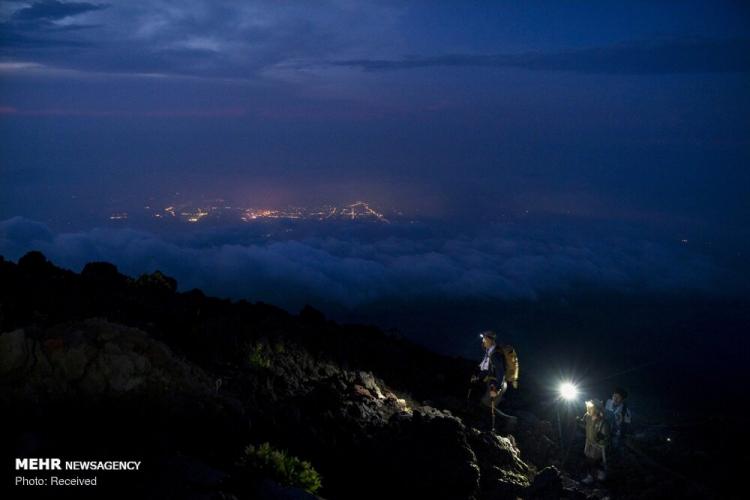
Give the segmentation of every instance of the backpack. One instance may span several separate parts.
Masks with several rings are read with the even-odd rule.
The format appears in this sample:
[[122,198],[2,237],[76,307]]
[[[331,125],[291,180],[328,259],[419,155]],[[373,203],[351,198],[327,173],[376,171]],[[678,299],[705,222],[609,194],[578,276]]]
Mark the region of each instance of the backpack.
[[515,388],[518,386],[519,370],[519,363],[517,354],[514,348],[509,345],[504,345],[502,348],[502,353],[505,360],[505,380]]

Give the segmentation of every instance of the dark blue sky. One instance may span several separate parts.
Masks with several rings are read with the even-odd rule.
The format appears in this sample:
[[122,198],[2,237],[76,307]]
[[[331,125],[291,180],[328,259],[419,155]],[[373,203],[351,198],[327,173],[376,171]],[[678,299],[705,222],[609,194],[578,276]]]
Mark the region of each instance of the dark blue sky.
[[303,2],[130,1],[94,2],[3,2],[0,99],[2,164],[2,214],[41,217],[118,200],[176,191],[256,199],[272,203],[338,198],[362,198],[437,214],[512,209],[670,221],[743,228],[747,224],[748,92],[750,10],[741,2],[419,2]]
[[[658,259],[683,263],[710,254],[735,263],[743,260],[750,235],[750,92],[750,9],[744,2],[690,1],[604,2],[279,2],[165,1],[3,2],[0,9],[0,221],[22,216],[4,225],[0,250],[15,254],[32,245],[31,233],[48,242],[61,241],[36,225],[36,220],[55,231],[92,230],[112,209],[139,208],[151,197],[166,200],[176,191],[188,196],[222,197],[241,204],[275,206],[361,200],[438,220],[487,222],[502,214],[534,217],[526,235],[512,239],[519,256],[528,248],[547,256],[559,254],[557,224],[564,223],[566,238],[576,238],[574,256],[599,248],[596,265],[574,268],[622,273],[611,280],[618,283],[654,240],[668,245]],[[127,239],[89,232],[76,259],[67,239],[57,254],[78,265],[85,258],[115,258],[100,249]],[[668,247],[685,239],[698,246],[697,255],[673,259]],[[132,261],[118,253],[132,273],[157,265],[159,259]],[[455,255],[442,239],[425,252]],[[481,247],[487,229],[466,237]],[[475,269],[479,260],[460,264],[459,269]],[[524,218],[519,218],[513,231],[523,230]],[[492,255],[505,255],[502,241]]]

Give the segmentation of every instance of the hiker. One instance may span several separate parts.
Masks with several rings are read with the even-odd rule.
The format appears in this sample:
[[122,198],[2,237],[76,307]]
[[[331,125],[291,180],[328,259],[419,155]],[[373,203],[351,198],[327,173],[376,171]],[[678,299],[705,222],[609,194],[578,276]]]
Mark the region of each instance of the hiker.
[[628,394],[626,390],[620,387],[616,387],[613,391],[612,397],[605,403],[605,416],[610,426],[611,432],[611,448],[614,453],[619,454],[622,452],[625,437],[628,433],[631,420],[631,415],[626,401]]
[[610,437],[610,426],[604,415],[604,403],[600,400],[590,400],[586,402],[586,414],[579,420],[585,428],[585,442],[584,455],[586,456],[588,473],[586,477],[581,481],[585,484],[592,484],[595,479],[601,481],[606,480],[607,458],[607,454]]
[[509,383],[516,389],[518,385],[518,360],[514,349],[508,345],[498,345],[495,332],[485,330],[480,336],[485,353],[476,373],[471,377],[471,383],[481,389],[483,393],[481,403],[491,409],[492,421],[492,430],[494,430],[494,422],[496,413],[507,419],[514,418],[497,410],[497,406],[507,389]]

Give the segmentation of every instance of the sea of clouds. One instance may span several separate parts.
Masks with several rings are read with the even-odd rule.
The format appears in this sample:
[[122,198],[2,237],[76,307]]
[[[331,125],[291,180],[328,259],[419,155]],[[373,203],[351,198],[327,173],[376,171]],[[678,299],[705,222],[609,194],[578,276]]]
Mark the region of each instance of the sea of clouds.
[[590,287],[633,292],[677,292],[732,293],[728,278],[732,274],[713,259],[677,242],[658,242],[611,229],[604,233],[541,225],[495,224],[469,229],[436,225],[388,226],[334,224],[311,226],[278,225],[202,230],[167,236],[130,228],[97,228],[74,232],[53,232],[47,225],[20,216],[0,221],[0,255],[14,261],[30,250],[39,250],[56,265],[79,272],[88,261],[112,261],[122,273],[133,277],[158,270],[177,279],[180,291],[199,288],[211,295],[272,303],[294,310],[307,303],[355,308],[377,302],[446,299],[464,300],[533,299],[548,293],[571,293]]

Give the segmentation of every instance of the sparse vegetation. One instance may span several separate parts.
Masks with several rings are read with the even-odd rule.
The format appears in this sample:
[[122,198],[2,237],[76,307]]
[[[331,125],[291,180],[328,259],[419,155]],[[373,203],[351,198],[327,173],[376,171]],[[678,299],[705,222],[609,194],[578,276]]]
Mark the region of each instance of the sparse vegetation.
[[252,367],[257,368],[268,369],[271,365],[271,361],[268,355],[264,346],[260,341],[251,347],[248,359],[249,362]]
[[245,455],[242,459],[242,464],[249,468],[259,472],[282,484],[301,488],[312,494],[322,487],[322,478],[309,462],[301,460],[296,457],[288,455],[286,451],[275,450],[267,441],[259,446],[248,445],[245,451]]
[[150,274],[142,274],[135,282],[136,286],[157,290],[161,290],[173,293],[177,291],[177,283],[175,279],[165,275],[160,271],[158,270]]
[[283,354],[286,352],[286,348],[283,342],[278,342],[274,344],[273,349],[275,354]]

